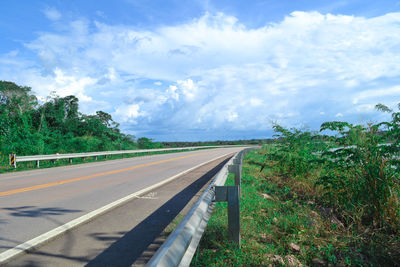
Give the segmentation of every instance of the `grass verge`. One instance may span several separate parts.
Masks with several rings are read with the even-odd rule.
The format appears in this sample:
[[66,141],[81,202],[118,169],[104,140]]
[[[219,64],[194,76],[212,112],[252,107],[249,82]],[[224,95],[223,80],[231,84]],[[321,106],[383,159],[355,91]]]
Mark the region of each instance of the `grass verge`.
[[[305,182],[276,174],[272,168],[266,167],[260,173],[260,167],[264,161],[264,156],[261,151],[252,151],[246,155],[243,166],[241,206],[241,234],[242,238],[241,249],[235,249],[233,245],[228,242],[227,223],[227,203],[217,203],[212,216],[191,264],[193,266],[266,266],[270,265],[285,266],[299,266],[303,265],[324,266],[398,266],[400,259],[400,237],[393,233],[385,231],[362,229],[346,226],[333,214],[331,209],[320,206],[318,189]],[[228,176],[227,185],[233,184],[233,178]]]

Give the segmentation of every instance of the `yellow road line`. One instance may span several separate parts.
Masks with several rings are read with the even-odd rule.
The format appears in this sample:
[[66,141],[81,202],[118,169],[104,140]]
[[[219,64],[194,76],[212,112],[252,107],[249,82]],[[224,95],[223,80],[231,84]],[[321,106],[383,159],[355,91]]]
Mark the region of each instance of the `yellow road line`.
[[11,195],[23,192],[31,191],[39,189],[51,187],[64,184],[70,183],[102,176],[133,170],[139,168],[150,166],[162,163],[176,160],[194,156],[199,154],[195,154],[193,155],[189,155],[176,158],[163,160],[144,164],[138,165],[132,167],[105,172],[91,175],[64,180],[59,181],[55,182],[38,185],[11,190],[7,191],[0,192],[0,197]]

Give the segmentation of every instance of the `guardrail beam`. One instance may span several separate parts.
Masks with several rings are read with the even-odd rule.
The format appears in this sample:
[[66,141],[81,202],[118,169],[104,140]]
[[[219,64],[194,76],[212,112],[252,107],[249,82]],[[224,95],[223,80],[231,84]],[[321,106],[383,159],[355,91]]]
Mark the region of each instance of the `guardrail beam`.
[[[139,154],[146,155],[155,152],[177,151],[201,149],[206,147],[198,147],[167,148],[159,149],[153,149],[131,150],[110,151],[92,152],[81,153],[61,154],[42,155],[20,156],[17,158],[15,154],[10,154],[10,164],[16,168],[16,162],[24,162],[42,160],[51,160],[53,163],[55,159],[58,160],[63,159],[78,158],[93,157],[97,160],[99,156],[104,156],[106,159],[108,155],[117,155],[132,154],[138,156]],[[205,148],[213,148],[231,147],[235,147],[235,145],[231,146],[230,145],[226,146],[211,146]],[[13,157],[13,163],[12,160],[12,155]]]

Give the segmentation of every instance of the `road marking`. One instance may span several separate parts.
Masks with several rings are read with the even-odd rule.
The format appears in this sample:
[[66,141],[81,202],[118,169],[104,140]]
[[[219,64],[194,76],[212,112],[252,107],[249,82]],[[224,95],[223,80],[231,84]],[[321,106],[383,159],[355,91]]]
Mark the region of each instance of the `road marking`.
[[55,186],[70,183],[102,176],[133,170],[139,168],[150,166],[158,164],[176,160],[190,157],[195,156],[200,154],[191,154],[193,155],[189,155],[176,158],[163,160],[144,164],[138,165],[131,167],[100,173],[86,176],[80,177],[54,182],[43,184],[27,187],[0,192],[0,197],[11,195],[24,192],[36,190]]
[[144,194],[157,188],[195,169],[219,159],[227,156],[233,152],[229,152],[221,156],[212,159],[208,161],[195,166],[173,176],[168,178],[165,180],[151,186],[138,191],[91,212],[84,215],[65,224],[47,232],[39,236],[17,246],[13,248],[0,253],[0,265],[3,265],[9,262],[13,259],[21,254],[32,250],[54,238],[100,215],[139,196]]

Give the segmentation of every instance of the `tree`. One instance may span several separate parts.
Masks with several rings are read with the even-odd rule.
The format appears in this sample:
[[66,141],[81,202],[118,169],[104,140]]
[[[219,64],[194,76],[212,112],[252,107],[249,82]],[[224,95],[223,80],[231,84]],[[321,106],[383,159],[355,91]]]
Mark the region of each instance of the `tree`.
[[142,149],[148,149],[152,148],[152,140],[148,138],[144,137],[142,137],[137,140],[138,147]]
[[130,135],[126,135],[120,132],[119,124],[113,120],[111,115],[103,111],[97,111],[95,115],[87,115],[79,112],[79,99],[72,95],[64,97],[60,97],[53,93],[48,97],[45,103],[39,104],[30,87],[20,86],[12,82],[0,81],[0,150],[3,163],[8,162],[7,155],[10,153],[16,153],[21,155],[38,154],[67,153],[108,150],[132,149],[136,148],[135,137]]

